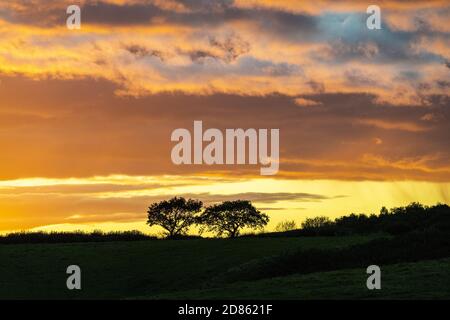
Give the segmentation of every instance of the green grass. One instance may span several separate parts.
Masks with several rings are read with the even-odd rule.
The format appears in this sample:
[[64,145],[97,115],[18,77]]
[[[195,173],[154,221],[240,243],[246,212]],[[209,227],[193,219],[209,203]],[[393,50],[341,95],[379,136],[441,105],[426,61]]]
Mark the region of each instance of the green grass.
[[368,290],[366,286],[367,275],[365,269],[352,269],[329,272],[325,272],[301,275],[295,275],[249,282],[240,282],[217,288],[192,290],[159,295],[142,297],[148,299],[290,299],[404,299],[450,299],[450,259],[444,259],[398,264],[381,267],[382,290]]
[[[371,240],[378,236],[357,236],[353,237],[283,238],[245,238],[229,240],[221,239],[180,240],[92,243],[0,245],[0,299],[56,299],[79,298],[126,298],[140,296],[152,296],[172,293],[178,291],[204,288],[209,280],[231,268],[249,261],[301,248],[320,248],[324,249],[342,247]],[[82,271],[82,290],[70,291],[66,289],[66,267],[72,264],[79,265]]]

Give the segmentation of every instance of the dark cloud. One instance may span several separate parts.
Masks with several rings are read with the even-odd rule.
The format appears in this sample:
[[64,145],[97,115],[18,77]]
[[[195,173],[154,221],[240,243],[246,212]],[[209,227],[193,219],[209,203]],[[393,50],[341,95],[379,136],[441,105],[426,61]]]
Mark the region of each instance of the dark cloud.
[[[193,63],[203,63],[205,59],[210,59],[219,60],[226,63],[230,63],[238,59],[242,55],[248,53],[250,49],[250,44],[242,39],[239,35],[233,34],[229,34],[222,39],[212,36],[209,37],[209,48],[205,49],[204,48],[193,50],[187,50],[178,49],[176,50],[178,55],[185,55],[189,57]],[[151,49],[139,44],[127,44],[123,46],[128,52],[138,58],[149,57],[158,57],[163,63],[170,54],[164,52],[160,50]]]
[[214,37],[210,37],[210,45],[217,48],[221,49],[224,53],[224,60],[228,62],[234,61],[240,56],[250,51],[250,44],[246,41],[242,40],[238,35],[231,35],[226,38],[227,39],[221,40]]
[[213,1],[209,0],[176,0],[176,3],[182,4],[186,8],[193,11],[198,12],[222,12],[232,7],[234,0],[217,0]]
[[407,71],[402,71],[399,73],[398,80],[417,80],[421,78],[421,74],[418,72],[409,70]]
[[143,46],[136,44],[132,45],[128,45],[124,48],[130,53],[138,58],[141,58],[147,56],[156,57],[160,59],[162,61],[164,61],[164,57],[165,55],[162,51],[149,49]]
[[210,203],[216,203],[226,201],[230,201],[238,199],[243,200],[248,200],[253,202],[264,203],[273,203],[279,201],[317,201],[326,200],[331,198],[327,196],[317,194],[303,193],[290,193],[282,192],[266,193],[249,192],[245,193],[242,193],[226,195],[221,195],[206,193],[184,195],[187,197],[191,197],[198,198],[205,202]]
[[351,85],[356,86],[371,86],[375,87],[379,86],[379,83],[374,79],[367,75],[363,72],[359,70],[352,69],[345,72],[345,75],[346,79]]
[[436,83],[439,88],[446,89],[450,88],[450,81],[444,80],[440,80],[436,81]]
[[290,76],[294,75],[303,76],[303,69],[299,65],[287,63],[279,63],[273,62],[269,60],[259,60],[249,56],[248,57],[244,57],[239,60],[237,72],[243,75],[262,75],[274,77],[286,76]]
[[325,91],[325,85],[323,83],[312,80],[305,83],[310,86],[314,93],[318,93],[318,94],[326,92]]
[[149,24],[151,23],[153,19],[164,16],[166,12],[151,4],[119,5],[105,3],[100,1],[100,2],[93,4],[87,4],[82,7],[83,21],[85,23],[120,25],[126,25]]
[[419,30],[404,31],[394,30],[386,23],[383,23],[383,29],[378,31],[369,30],[366,26],[366,14],[354,13],[328,13],[319,17],[320,32],[315,36],[320,39],[328,43],[328,48],[315,53],[315,58],[319,61],[328,61],[334,63],[345,62],[353,60],[362,61],[373,63],[413,63],[417,64],[426,63],[440,63],[445,60],[445,56],[426,50],[412,50],[412,47],[418,43],[423,39],[429,37],[448,38],[448,35],[428,28],[424,22]]
[[[300,39],[304,35],[317,31],[316,19],[312,16],[308,15],[288,12],[280,10],[274,10],[262,8],[247,9],[233,6],[233,1],[183,1],[179,2],[188,10],[179,12],[165,9],[152,3],[120,4],[107,3],[102,1],[90,2],[82,6],[82,23],[117,25],[148,25],[164,23],[197,27],[211,27],[235,21],[250,21],[266,32],[287,36],[291,36]],[[12,6],[2,12],[2,17],[12,22],[44,26],[57,25],[64,25],[67,18],[66,9],[68,3],[51,1],[45,5],[41,5],[40,10],[34,10],[33,6],[22,5],[20,11],[14,9],[18,6]]]
[[204,60],[202,59],[209,58],[218,59],[218,56],[210,52],[202,50],[195,50],[197,51],[192,51],[188,52],[188,54],[193,62],[200,62],[200,63]]

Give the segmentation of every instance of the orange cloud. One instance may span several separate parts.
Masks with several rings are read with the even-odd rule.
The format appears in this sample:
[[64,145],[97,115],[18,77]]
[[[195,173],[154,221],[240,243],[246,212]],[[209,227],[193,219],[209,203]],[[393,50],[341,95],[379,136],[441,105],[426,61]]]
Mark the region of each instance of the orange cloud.
[[[310,85],[312,81],[320,83],[326,92],[368,92],[377,95],[379,101],[397,104],[425,103],[423,97],[427,95],[447,95],[447,88],[435,84],[445,80],[447,71],[445,61],[449,59],[449,46],[441,32],[448,33],[447,29],[433,27],[442,10],[450,10],[442,1],[415,1],[414,8],[401,1],[384,2],[380,4],[386,11],[387,18],[393,15],[401,8],[404,16],[413,21],[418,13],[420,20],[433,26],[425,33],[415,36],[416,30],[406,26],[396,28],[412,33],[407,36],[390,29],[379,31],[381,38],[366,32],[359,2],[349,1],[342,2],[320,1],[309,4],[292,1],[241,1],[222,6],[214,2],[204,7],[190,5],[176,1],[110,1],[100,2],[84,1],[81,5],[90,6],[93,16],[88,16],[80,31],[68,31],[63,24],[40,25],[33,20],[30,5],[18,0],[2,7],[16,18],[0,20],[0,72],[8,74],[22,74],[35,79],[50,77],[65,79],[88,77],[106,79],[121,86],[115,93],[122,95],[138,96],[167,92],[178,92],[207,95],[218,93],[249,95],[264,95],[278,93],[294,96],[314,92]],[[49,16],[48,22],[59,19],[55,14],[61,7],[61,3],[50,1],[42,10],[42,14]],[[372,81],[344,81],[350,70],[358,69],[365,70],[362,76]],[[420,74],[419,78],[398,81],[403,69]],[[229,18],[224,14],[229,10],[243,10],[240,16]],[[130,20],[120,20],[122,10],[128,10]],[[272,27],[265,32],[259,32],[268,20]],[[261,17],[249,14],[248,10],[260,10]],[[97,14],[102,10],[107,10],[111,17]],[[208,19],[208,13],[217,16],[217,20]],[[142,20],[135,24],[133,15]],[[443,20],[436,25],[450,25]],[[405,63],[397,63],[395,59],[404,59]],[[137,15],[144,11],[148,18]],[[348,35],[360,29],[352,38]],[[397,49],[388,49],[394,43]]]

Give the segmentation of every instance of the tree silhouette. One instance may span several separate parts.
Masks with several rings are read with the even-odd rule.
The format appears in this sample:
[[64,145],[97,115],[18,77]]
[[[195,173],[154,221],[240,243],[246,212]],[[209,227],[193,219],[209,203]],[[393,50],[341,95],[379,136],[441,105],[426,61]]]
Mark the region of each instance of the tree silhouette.
[[269,218],[266,214],[260,212],[252,205],[250,201],[240,200],[234,201],[225,201],[225,202],[207,207],[200,217],[199,222],[203,224],[201,231],[205,229],[211,232],[215,232],[219,236],[223,235],[224,233],[229,237],[233,238],[239,235],[241,229],[246,227],[259,229],[267,225]]
[[297,225],[295,221],[293,220],[286,220],[288,221],[283,221],[277,224],[276,228],[275,226],[275,231],[278,232],[284,232],[293,230],[297,229]]
[[304,222],[301,225],[303,229],[311,229],[324,227],[332,224],[332,222],[329,217],[324,216],[320,216],[318,217],[310,218],[306,218]]
[[148,218],[147,223],[149,226],[158,225],[162,227],[167,231],[166,233],[167,237],[172,238],[176,236],[186,234],[189,227],[197,222],[198,216],[195,214],[199,213],[203,205],[201,201],[191,199],[187,200],[182,197],[174,197],[174,198],[151,204],[147,212],[148,214]]

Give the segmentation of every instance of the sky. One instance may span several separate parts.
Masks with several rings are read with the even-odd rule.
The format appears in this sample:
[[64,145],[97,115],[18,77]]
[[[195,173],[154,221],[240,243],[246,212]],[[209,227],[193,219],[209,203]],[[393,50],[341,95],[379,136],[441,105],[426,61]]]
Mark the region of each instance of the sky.
[[[84,0],[75,1],[11,0],[0,2],[0,233],[18,230],[139,230],[156,234],[161,230],[145,226],[146,209],[150,204],[176,195],[199,199],[207,205],[227,200],[247,199],[272,219],[265,230],[272,230],[280,221],[295,220],[299,225],[305,218],[322,215],[333,218],[354,212],[378,213],[381,207],[403,206],[415,200],[429,205],[439,202],[450,204],[450,16],[449,1],[376,1],[381,10],[381,30],[369,30],[366,25],[368,4],[363,1],[173,0]],[[280,169],[275,176],[260,176],[259,165],[174,165],[171,160],[171,133],[178,128],[192,129],[194,120],[202,120],[204,128],[276,128],[280,130]],[[76,3],[81,9],[81,29],[68,30],[66,7]]]

